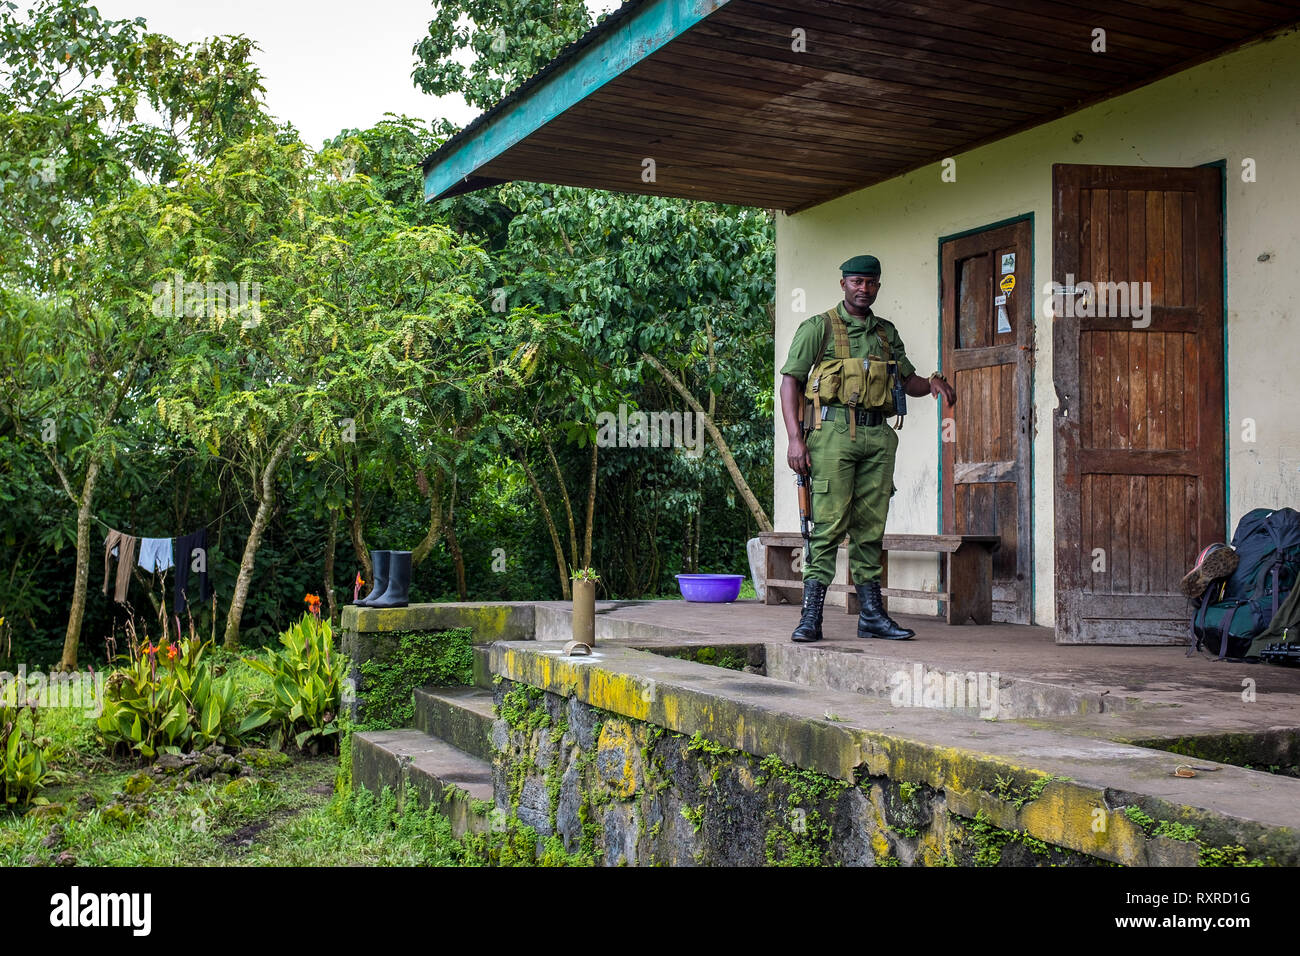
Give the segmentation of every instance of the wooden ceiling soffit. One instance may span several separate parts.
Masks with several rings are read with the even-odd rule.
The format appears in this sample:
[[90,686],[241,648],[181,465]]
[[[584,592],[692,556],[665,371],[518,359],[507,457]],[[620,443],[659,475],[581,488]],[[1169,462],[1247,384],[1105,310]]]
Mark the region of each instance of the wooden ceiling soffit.
[[426,198],[443,198],[513,179],[798,211],[1015,133],[1174,73],[1300,21],[1300,3],[1271,0],[997,0],[958,3],[942,0],[645,0],[626,4],[531,79],[424,161]]

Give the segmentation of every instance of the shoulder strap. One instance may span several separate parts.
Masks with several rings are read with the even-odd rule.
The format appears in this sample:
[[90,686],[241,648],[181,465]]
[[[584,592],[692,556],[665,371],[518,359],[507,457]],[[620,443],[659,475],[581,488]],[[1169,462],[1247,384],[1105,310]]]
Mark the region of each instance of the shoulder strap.
[[[820,430],[822,426],[820,396],[814,387],[814,396],[803,405],[804,419],[801,423],[806,433],[810,430]],[[832,316],[838,318],[833,308],[830,312],[820,313],[823,320],[823,334],[820,347],[814,360],[809,370],[809,374],[813,373],[822,362],[828,347],[832,334]]]
[[1274,574],[1274,591],[1276,591],[1277,579],[1276,574],[1282,563],[1282,555],[1280,550],[1271,564],[1261,564],[1256,576],[1254,585],[1247,599],[1258,599],[1263,596],[1265,583],[1270,574]]
[[836,308],[829,313],[831,329],[834,335],[837,358],[846,359],[851,358],[851,351],[848,338],[847,327]]
[[1200,601],[1199,607],[1193,614],[1191,620],[1191,635],[1194,641],[1186,656],[1191,657],[1193,653],[1199,650],[1203,643],[1201,630],[1204,626],[1204,620],[1210,601],[1210,595],[1213,588],[1212,584],[1205,591]]
[[824,328],[821,346],[813,363],[814,367],[822,362],[833,338],[835,343],[836,358],[849,358],[851,354],[847,326],[839,314],[838,307],[828,310],[820,315],[824,321]]

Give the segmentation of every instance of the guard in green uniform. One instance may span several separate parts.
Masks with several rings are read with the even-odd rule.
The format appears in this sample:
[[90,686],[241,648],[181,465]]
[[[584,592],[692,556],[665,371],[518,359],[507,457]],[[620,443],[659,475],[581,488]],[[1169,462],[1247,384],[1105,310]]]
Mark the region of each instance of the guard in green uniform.
[[938,372],[926,379],[918,377],[894,325],[870,311],[880,289],[881,263],[873,256],[861,254],[841,264],[843,301],[831,310],[805,320],[796,331],[782,374],[781,401],[789,441],[788,462],[797,473],[811,477],[813,531],[810,548],[811,557],[803,569],[803,612],[791,639],[797,642],[819,641],[826,587],[834,578],[837,547],[848,533],[850,568],[861,605],[857,634],[859,638],[910,639],[915,633],[895,623],[884,611],[880,592],[881,554],[898,439],[895,429],[902,427],[906,396],[941,395],[954,406],[956,393]]

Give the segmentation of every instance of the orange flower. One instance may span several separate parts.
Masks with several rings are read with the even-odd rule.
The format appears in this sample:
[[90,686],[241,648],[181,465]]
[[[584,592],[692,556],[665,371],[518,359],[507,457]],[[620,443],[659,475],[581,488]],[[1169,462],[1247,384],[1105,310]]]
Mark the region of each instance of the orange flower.
[[178,653],[177,649],[175,645],[169,645],[167,652],[167,656],[169,660],[173,660],[177,657]]

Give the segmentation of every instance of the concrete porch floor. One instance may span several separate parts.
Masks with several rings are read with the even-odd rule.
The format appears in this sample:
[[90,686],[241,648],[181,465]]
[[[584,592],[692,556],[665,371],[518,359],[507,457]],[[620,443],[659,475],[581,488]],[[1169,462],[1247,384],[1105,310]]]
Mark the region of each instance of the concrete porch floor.
[[[1280,756],[1266,762],[1300,763],[1300,746],[1283,737],[1300,741],[1300,668],[1214,661],[1203,651],[1189,658],[1185,646],[1056,645],[1051,628],[1008,624],[950,626],[934,616],[893,615],[918,635],[911,641],[860,640],[856,636],[856,617],[828,604],[824,617],[824,640],[808,646],[789,641],[800,612],[795,605],[768,606],[754,599],[725,604],[703,604],[674,600],[602,601],[597,603],[597,641],[641,648],[779,644],[786,653],[841,654],[862,658],[844,663],[898,669],[920,664],[945,671],[998,673],[1001,678],[1046,685],[1097,700],[1111,699],[1115,704],[1096,713],[1013,717],[1030,726],[1125,742],[1192,736],[1246,734],[1269,736]],[[567,640],[571,611],[568,602],[538,602],[538,640]]]

